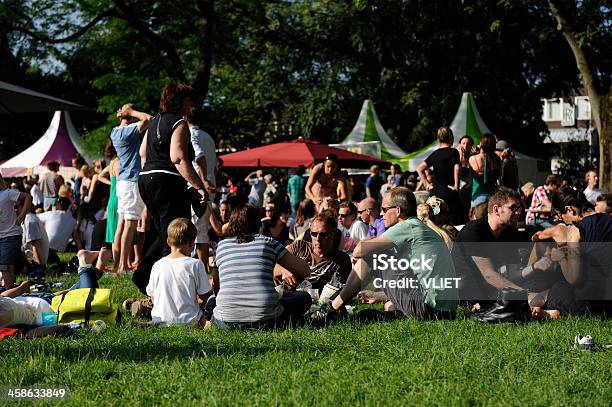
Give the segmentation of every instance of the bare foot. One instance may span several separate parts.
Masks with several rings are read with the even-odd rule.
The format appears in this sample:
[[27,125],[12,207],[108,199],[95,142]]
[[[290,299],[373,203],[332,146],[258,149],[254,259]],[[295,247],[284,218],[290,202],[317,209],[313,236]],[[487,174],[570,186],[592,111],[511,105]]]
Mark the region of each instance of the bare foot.
[[112,252],[106,248],[102,247],[99,253],[98,259],[96,264],[96,268],[101,271],[103,272],[110,259],[112,258]]
[[100,252],[97,251],[79,250],[77,254],[77,257],[79,261],[79,266],[83,266],[87,265],[94,264],[94,263]]

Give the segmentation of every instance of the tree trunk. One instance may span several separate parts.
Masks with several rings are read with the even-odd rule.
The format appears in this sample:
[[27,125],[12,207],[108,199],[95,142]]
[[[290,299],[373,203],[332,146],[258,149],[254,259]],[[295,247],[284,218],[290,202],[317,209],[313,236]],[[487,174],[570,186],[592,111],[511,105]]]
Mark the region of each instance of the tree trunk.
[[197,73],[192,85],[194,90],[193,99],[196,110],[196,115],[201,119],[204,100],[208,94],[212,63],[212,41],[211,36],[213,27],[214,4],[213,0],[199,0],[197,4],[200,14],[197,24],[197,29],[200,36],[199,47],[201,61],[198,67]]
[[599,134],[599,146],[600,150],[599,155],[599,187],[610,194],[612,191],[612,88],[608,93],[608,94],[600,98],[600,103],[599,110],[601,122],[601,130]]
[[598,94],[595,84],[595,79],[584,52],[581,48],[572,29],[562,11],[557,4],[557,0],[548,0],[549,6],[557,22],[557,29],[562,33],[574,55],[577,67],[582,79],[588,95],[591,108],[591,116],[597,130],[599,138],[599,187],[607,192],[612,192],[612,89],[609,89],[607,94]]

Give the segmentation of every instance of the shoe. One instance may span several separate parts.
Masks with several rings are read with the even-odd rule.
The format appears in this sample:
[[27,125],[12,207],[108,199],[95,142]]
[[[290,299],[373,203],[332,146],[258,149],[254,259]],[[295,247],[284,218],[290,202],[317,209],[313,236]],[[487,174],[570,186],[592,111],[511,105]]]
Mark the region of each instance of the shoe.
[[317,322],[326,323],[346,318],[348,314],[345,307],[343,305],[339,310],[333,309],[331,302],[328,302],[323,304],[320,308],[311,315],[311,320]]
[[525,322],[531,319],[531,310],[526,300],[526,292],[521,290],[509,289],[502,289],[498,295],[498,299],[490,308],[474,313],[473,318],[479,322],[494,323],[508,322],[513,323]]
[[143,299],[135,301],[131,305],[130,310],[133,317],[137,317],[149,319],[151,318],[151,312],[153,307],[150,299]]
[[581,335],[577,335],[574,340],[574,348],[581,351],[588,351],[592,350],[594,346],[593,339],[590,335],[583,336]]
[[134,302],[139,301],[145,299],[143,298],[137,298],[133,297],[131,298],[127,298],[122,304],[122,308],[127,311],[129,311],[131,310],[131,306]]

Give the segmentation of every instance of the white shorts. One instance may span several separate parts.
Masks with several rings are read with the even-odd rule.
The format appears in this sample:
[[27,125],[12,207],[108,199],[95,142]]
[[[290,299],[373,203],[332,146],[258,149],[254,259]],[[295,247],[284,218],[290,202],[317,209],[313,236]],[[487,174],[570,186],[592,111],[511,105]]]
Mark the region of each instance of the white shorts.
[[[203,216],[199,218],[194,214],[192,209],[192,221],[195,225],[197,230],[196,244],[206,244],[210,242],[208,232],[210,228],[210,207],[207,207],[207,209]],[[210,194],[210,198],[214,203],[215,194]]]
[[145,207],[145,205],[139,193],[138,183],[133,181],[126,181],[122,180],[117,182],[116,189],[118,200],[118,214],[122,216],[126,220],[139,220],[142,212]]

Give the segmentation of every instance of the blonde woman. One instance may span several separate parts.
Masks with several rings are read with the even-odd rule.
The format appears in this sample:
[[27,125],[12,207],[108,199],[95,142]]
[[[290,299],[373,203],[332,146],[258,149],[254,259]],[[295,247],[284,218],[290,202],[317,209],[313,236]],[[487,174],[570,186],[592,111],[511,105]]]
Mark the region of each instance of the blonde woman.
[[453,240],[447,231],[441,228],[434,223],[432,219],[433,219],[435,215],[432,207],[426,203],[422,203],[417,206],[417,218],[431,229],[443,239],[449,250],[452,250]]

